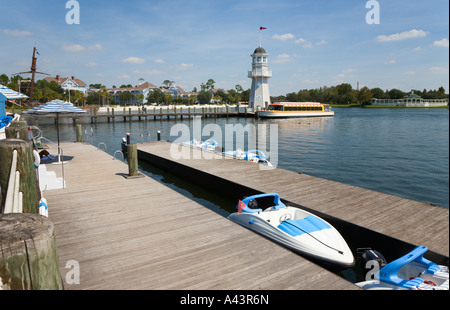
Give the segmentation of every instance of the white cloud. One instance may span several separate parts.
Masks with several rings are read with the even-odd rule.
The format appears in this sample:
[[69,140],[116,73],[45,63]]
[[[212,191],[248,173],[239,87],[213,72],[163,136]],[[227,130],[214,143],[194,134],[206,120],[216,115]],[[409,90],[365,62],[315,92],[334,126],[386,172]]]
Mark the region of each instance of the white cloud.
[[432,74],[448,74],[449,72],[449,68],[447,67],[442,67],[432,66],[434,67],[430,67],[429,69]]
[[281,54],[279,55],[278,55],[276,59],[272,62],[274,63],[281,64],[292,62],[292,59],[289,54]]
[[283,34],[281,35],[275,34],[272,38],[283,41],[286,40],[290,39],[294,39],[295,37],[294,35],[290,33],[285,33],[287,34]]
[[327,41],[323,40],[320,41],[315,44],[318,45],[324,45],[328,43]]
[[308,48],[312,48],[313,47],[312,43],[307,43],[303,45],[303,47]]
[[99,44],[95,44],[90,46],[83,46],[79,44],[63,44],[61,48],[61,50],[69,52],[73,52],[92,51],[97,51],[102,50],[103,47]]
[[342,71],[344,74],[357,72],[359,70],[352,68],[348,68],[350,69],[346,69]]
[[298,44],[303,43],[307,42],[306,41],[306,40],[302,38],[299,38],[294,41],[294,42]]
[[446,38],[444,38],[438,41],[434,41],[433,45],[436,46],[440,47],[444,47],[449,48],[449,40]]
[[84,66],[91,67],[97,66],[97,63],[94,62],[90,62],[88,63]]
[[396,60],[390,60],[386,62],[383,63],[386,64],[395,64],[396,62]]
[[301,81],[303,82],[301,83],[308,84],[317,84],[320,82],[317,80],[312,80],[306,79]]
[[160,70],[152,69],[154,70],[134,70],[133,73],[137,74],[154,75],[162,74],[164,72]]
[[162,59],[157,59],[153,62],[158,63],[164,63],[166,62]]
[[129,58],[122,59],[122,62],[127,63],[138,64],[142,64],[146,61],[145,60],[137,57],[127,57]]
[[413,49],[415,51],[420,51],[422,48],[420,46]]
[[183,63],[178,67],[180,71],[181,70],[187,70],[192,68],[195,66],[191,63]]
[[381,42],[396,41],[413,38],[424,37],[429,33],[423,30],[418,30],[414,29],[412,30],[394,34],[388,35],[379,35],[377,38],[378,41]]
[[24,30],[15,30],[5,29],[1,31],[6,35],[11,36],[28,36],[33,34],[32,32]]
[[121,75],[119,75],[118,78],[124,79],[128,79],[131,77],[129,75],[125,74]]

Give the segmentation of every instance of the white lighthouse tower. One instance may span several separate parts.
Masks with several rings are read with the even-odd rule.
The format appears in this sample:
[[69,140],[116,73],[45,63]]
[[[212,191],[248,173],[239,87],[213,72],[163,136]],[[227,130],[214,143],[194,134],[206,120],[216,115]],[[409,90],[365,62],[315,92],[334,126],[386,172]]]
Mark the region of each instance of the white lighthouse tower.
[[272,77],[272,72],[268,68],[268,58],[269,54],[267,54],[264,48],[260,46],[255,49],[253,54],[251,55],[252,59],[252,71],[248,71],[248,77],[252,79],[251,89],[248,107],[255,111],[259,109],[263,109],[267,108],[270,103],[270,96],[269,92],[268,79]]

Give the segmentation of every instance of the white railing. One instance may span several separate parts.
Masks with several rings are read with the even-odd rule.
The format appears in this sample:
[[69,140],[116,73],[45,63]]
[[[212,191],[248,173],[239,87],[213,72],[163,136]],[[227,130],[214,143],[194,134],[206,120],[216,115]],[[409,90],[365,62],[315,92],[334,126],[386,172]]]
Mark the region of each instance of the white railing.
[[248,71],[248,76],[249,78],[258,77],[264,77],[268,78],[272,77],[272,71],[270,70],[251,70],[253,71]]

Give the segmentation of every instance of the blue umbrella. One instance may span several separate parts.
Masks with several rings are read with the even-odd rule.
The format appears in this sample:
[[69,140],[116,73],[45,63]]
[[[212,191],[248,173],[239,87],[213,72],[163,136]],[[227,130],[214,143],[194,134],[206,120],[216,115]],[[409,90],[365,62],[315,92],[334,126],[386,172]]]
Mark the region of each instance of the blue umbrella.
[[[59,133],[59,114],[83,114],[87,113],[86,111],[76,107],[72,104],[62,100],[56,99],[31,109],[23,112],[24,114],[37,115],[47,115],[56,114],[57,126],[58,148],[60,144]],[[59,149],[58,152],[59,154]]]

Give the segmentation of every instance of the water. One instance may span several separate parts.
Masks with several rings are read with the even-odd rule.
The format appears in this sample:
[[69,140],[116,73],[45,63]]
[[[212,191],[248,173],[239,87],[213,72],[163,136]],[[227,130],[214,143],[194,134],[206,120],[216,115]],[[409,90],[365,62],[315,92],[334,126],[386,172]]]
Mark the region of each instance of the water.
[[[384,109],[336,108],[334,118],[305,118],[274,120],[257,120],[249,118],[209,118],[201,120],[203,126],[216,123],[222,130],[224,138],[226,124],[260,125],[278,124],[278,156],[277,167],[374,190],[423,202],[436,204],[445,208],[449,208],[449,109]],[[83,130],[88,132],[87,141],[97,146],[102,142],[106,144],[106,151],[112,155],[116,150],[120,150],[120,142],[127,132],[131,133],[131,143],[138,143],[156,140],[156,131],[161,130],[161,139],[174,141],[178,136],[170,136],[170,129],[177,124],[186,124],[192,130],[192,119],[157,120],[125,122],[100,122],[83,125]],[[141,164],[140,169],[145,173],[222,214],[227,213],[222,210],[222,206],[231,204],[233,210],[236,203],[198,188],[148,165]],[[74,141],[76,136],[73,124],[60,124],[60,141]],[[41,121],[39,126],[47,138],[56,141],[55,125],[50,122],[45,123]],[[209,138],[209,132],[204,132],[203,140]],[[217,141],[223,145],[225,141]]]

